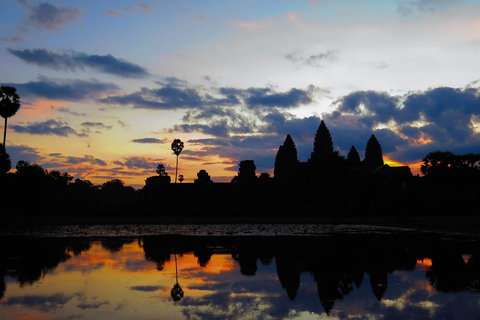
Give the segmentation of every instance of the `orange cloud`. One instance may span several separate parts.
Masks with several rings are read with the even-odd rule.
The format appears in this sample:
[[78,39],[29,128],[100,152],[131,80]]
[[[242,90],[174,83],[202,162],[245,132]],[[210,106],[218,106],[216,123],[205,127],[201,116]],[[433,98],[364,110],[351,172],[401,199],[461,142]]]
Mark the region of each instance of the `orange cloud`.
[[19,112],[21,112],[25,115],[38,118],[52,118],[52,111],[57,108],[62,107],[69,103],[66,101],[58,101],[52,100],[45,99],[34,102],[32,105],[22,105]]

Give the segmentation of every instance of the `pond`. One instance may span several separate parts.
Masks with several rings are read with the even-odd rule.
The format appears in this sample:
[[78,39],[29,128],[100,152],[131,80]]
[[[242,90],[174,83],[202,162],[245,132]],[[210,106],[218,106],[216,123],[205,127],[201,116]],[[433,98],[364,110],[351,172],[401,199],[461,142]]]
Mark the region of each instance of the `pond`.
[[[480,243],[477,238],[458,235],[446,235],[395,229],[358,228],[350,226],[326,228],[313,226],[283,228],[265,225],[250,228],[219,226],[205,231],[204,227],[166,227],[156,235],[149,231],[138,235],[139,229],[114,237],[107,227],[93,233],[91,226],[82,231],[70,229],[75,237],[66,237],[62,232],[24,236],[4,234],[0,239],[0,319],[367,319],[480,319]],[[182,229],[182,235],[165,231]],[[86,233],[87,237],[77,237],[81,233]]]

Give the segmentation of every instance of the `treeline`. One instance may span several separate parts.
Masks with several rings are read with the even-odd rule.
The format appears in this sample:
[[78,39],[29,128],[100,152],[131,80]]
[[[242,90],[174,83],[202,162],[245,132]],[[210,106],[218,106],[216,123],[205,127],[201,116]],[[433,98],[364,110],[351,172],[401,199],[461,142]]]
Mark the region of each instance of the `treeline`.
[[56,170],[48,171],[37,164],[24,161],[19,161],[16,166],[16,173],[0,173],[0,179],[2,202],[2,206],[5,210],[7,215],[34,216],[51,215],[118,214],[137,203],[138,193],[134,188],[124,185],[124,182],[118,179],[109,180],[101,185],[95,185],[88,180],[75,179],[66,172],[62,173]]
[[12,171],[7,154],[3,151],[0,155],[0,180],[2,212],[10,215],[29,216],[56,215],[115,215],[138,216],[150,215],[173,216],[294,216],[379,215],[450,215],[479,214],[478,203],[480,196],[480,154],[471,153],[460,155],[447,151],[430,152],[423,160],[421,170],[424,176],[400,175],[392,174],[390,166],[371,174],[355,172],[343,173],[339,176],[317,179],[290,185],[278,181],[265,173],[256,175],[254,161],[244,161],[240,163],[238,175],[232,179],[232,183],[213,183],[206,170],[200,170],[194,183],[173,183],[161,164],[157,169],[157,176],[146,178],[146,184],[140,191],[126,185],[119,179],[110,180],[100,185],[95,185],[88,180],[76,179],[67,173],[54,170],[49,171],[34,163],[20,160]]

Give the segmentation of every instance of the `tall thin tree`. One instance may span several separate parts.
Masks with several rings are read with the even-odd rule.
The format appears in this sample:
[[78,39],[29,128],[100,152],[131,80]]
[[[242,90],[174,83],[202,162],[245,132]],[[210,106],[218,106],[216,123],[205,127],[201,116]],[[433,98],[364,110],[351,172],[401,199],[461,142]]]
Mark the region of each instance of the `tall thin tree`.
[[7,119],[13,116],[17,112],[20,107],[20,103],[18,94],[16,92],[16,88],[9,86],[0,86],[0,116],[5,119],[4,132],[3,146],[5,147],[6,139],[7,123]]
[[174,140],[171,145],[171,148],[174,153],[177,157],[176,162],[176,170],[175,179],[175,183],[177,183],[178,164],[178,158],[180,154],[184,147],[184,143],[179,139],[174,139]]

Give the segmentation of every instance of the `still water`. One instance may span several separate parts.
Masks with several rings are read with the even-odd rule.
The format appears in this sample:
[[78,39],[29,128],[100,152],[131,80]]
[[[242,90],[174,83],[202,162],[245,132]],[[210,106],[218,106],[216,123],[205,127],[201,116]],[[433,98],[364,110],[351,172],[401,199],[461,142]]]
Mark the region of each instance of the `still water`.
[[195,236],[179,235],[67,238],[26,237],[22,236],[0,238],[0,319],[314,319],[480,319],[480,249],[478,239],[401,231],[397,232],[334,233],[304,236],[295,235],[285,236]]

